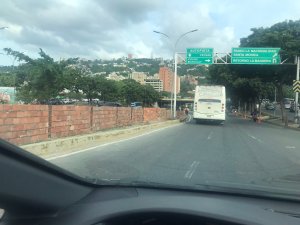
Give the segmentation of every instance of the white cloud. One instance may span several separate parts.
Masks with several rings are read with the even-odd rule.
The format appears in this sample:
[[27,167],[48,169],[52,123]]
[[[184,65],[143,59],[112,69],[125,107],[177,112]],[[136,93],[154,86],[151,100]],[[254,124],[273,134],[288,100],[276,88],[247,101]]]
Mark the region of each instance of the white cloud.
[[[185,51],[185,47],[214,47],[216,51],[228,51],[232,47],[238,46],[240,38],[249,35],[252,27],[270,26],[275,23],[290,19],[294,20],[299,19],[300,1],[288,0],[283,2],[270,0],[246,0],[237,2],[233,0],[211,0],[185,1],[175,0],[171,2],[155,0],[121,0],[117,1],[105,0],[98,1],[94,0],[42,0],[2,0],[0,11],[0,27],[8,25],[9,29],[0,31],[0,48],[9,47],[26,53],[32,56],[36,56],[39,48],[43,48],[45,52],[57,58],[63,57],[110,58],[125,56],[130,53],[138,57],[149,57],[153,52],[154,56],[172,57],[173,45],[180,34],[193,29],[200,30],[182,38],[178,44],[177,51]],[[152,30],[158,30],[169,35],[171,40],[156,34]],[[0,64],[9,64],[7,60],[0,55]]]

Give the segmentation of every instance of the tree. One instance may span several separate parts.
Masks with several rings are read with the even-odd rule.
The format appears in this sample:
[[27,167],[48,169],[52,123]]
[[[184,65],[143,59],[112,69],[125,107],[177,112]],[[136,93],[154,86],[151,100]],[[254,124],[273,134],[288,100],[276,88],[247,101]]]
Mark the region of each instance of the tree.
[[159,93],[150,85],[143,85],[143,105],[146,106],[151,106],[151,105],[159,100]]
[[181,97],[189,97],[193,95],[193,94],[188,93],[194,90],[195,90],[195,85],[194,85],[187,81],[183,80],[182,82],[181,80],[180,87],[180,93]]
[[141,102],[143,101],[143,97],[144,91],[140,83],[132,79],[126,79],[122,81],[121,81],[123,85],[122,86],[121,93],[123,97],[123,101],[127,104],[129,105],[132,102]]
[[1,73],[0,76],[0,86],[9,87],[14,87],[15,85],[15,74],[11,73]]
[[[235,65],[213,65],[209,67],[210,77],[210,81],[223,84],[228,88],[230,93],[235,95],[242,96],[243,101],[249,101],[254,99],[259,100],[261,96],[270,95],[271,90],[276,86],[279,91],[279,98],[284,98],[283,87],[285,85],[291,85],[296,73],[296,66],[291,64],[273,65]],[[300,55],[300,20],[296,21],[285,21],[274,25],[268,28],[251,28],[252,34],[247,37],[241,39],[241,43],[240,47],[280,47],[281,49],[280,55],[282,59],[289,63],[293,63],[296,55]],[[243,92],[248,90],[248,94]]]
[[80,77],[77,88],[81,90],[82,90],[83,94],[85,95],[89,102],[92,102],[92,99],[97,98],[99,98],[101,93],[97,90],[97,83],[98,83],[93,77],[89,76],[82,76],[84,77]]
[[[289,63],[293,63],[296,55],[300,55],[300,20],[294,21],[290,20],[275,24],[269,28],[255,28],[251,29],[253,33],[247,37],[241,39],[241,47],[280,47],[281,51],[280,53],[282,59]],[[258,66],[254,69],[260,69],[261,73],[260,74],[263,80],[271,82],[277,87],[279,94],[279,99],[281,100],[282,116],[282,120],[284,117],[283,103],[282,101],[284,97],[283,86],[285,84],[291,85],[296,73],[296,65],[280,65],[278,66],[266,66],[262,68]]]
[[129,105],[130,103],[135,102],[143,102],[144,105],[149,106],[158,101],[159,99],[159,94],[152,86],[148,85],[142,85],[136,81],[132,79],[126,79],[120,82],[121,90],[120,92],[123,97],[123,102],[124,102]]
[[36,100],[39,102],[41,102],[48,99],[57,97],[60,92],[64,90],[64,84],[62,77],[64,68],[61,64],[56,62],[41,49],[39,53],[40,58],[34,60],[22,53],[5,48],[6,53],[15,57],[19,61],[25,63],[18,67],[16,74],[16,83],[18,95],[17,94],[18,99],[22,100],[31,101]]

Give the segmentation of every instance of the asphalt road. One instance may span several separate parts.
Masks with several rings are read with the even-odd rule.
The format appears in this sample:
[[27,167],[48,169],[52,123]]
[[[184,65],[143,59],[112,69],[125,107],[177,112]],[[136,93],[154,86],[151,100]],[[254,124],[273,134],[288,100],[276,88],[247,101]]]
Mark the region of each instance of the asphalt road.
[[118,181],[140,181],[153,182],[174,185],[203,185],[232,186],[242,188],[272,188],[280,191],[290,189],[290,191],[298,191],[300,186],[300,132],[263,123],[259,124],[236,117],[228,117],[224,125],[185,123],[162,129],[146,134],[84,150],[82,152],[49,159],[54,163],[81,176]]

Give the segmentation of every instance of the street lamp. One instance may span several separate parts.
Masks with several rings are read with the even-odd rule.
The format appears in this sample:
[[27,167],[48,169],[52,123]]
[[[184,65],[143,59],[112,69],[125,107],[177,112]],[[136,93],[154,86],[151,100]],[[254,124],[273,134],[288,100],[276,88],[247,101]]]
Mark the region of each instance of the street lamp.
[[[173,114],[173,117],[175,120],[176,116],[176,105],[177,95],[176,91],[177,87],[177,55],[176,51],[177,45],[182,38],[188,34],[191,33],[198,31],[198,29],[194,29],[186,32],[180,35],[175,42],[174,46],[173,47],[174,65],[174,76],[172,84],[173,90],[173,92],[171,92],[171,110],[172,108],[172,100],[174,94]],[[153,32],[164,36],[170,39],[169,35],[166,34],[162,32],[158,31],[153,31]]]
[[155,30],[152,32],[159,34],[160,34],[168,38],[170,38],[168,35],[162,32],[156,31]]
[[190,33],[192,33],[198,31],[198,29],[196,29],[186,32],[179,36],[175,43],[174,50],[174,77],[173,81],[174,85],[173,84],[174,88],[173,92],[174,94],[174,102],[173,106],[174,108],[173,113],[173,117],[175,120],[176,116],[176,109],[177,93],[177,57],[176,48],[179,41],[185,36]]
[[[162,35],[168,39],[169,39],[170,42],[170,38],[169,35],[166,34],[162,32],[158,31],[154,31],[156,30],[152,31],[157,34],[158,34]],[[172,118],[172,112],[173,106],[172,97],[173,99],[172,90],[171,93],[171,115],[170,115]],[[174,53],[174,48],[173,51]]]

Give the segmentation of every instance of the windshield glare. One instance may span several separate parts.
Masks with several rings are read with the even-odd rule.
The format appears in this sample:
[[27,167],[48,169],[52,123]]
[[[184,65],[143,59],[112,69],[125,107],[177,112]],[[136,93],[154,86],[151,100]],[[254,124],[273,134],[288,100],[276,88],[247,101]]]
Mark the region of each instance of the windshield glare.
[[36,155],[88,182],[100,185],[121,185],[191,189],[267,195],[277,194],[291,198],[299,197],[300,174],[299,81],[300,53],[300,3],[292,0],[274,2],[253,0],[246,0],[242,2],[209,0],[184,2],[177,0],[170,2],[160,1],[98,1],[94,0],[32,1],[3,0],[0,6],[0,138]]

